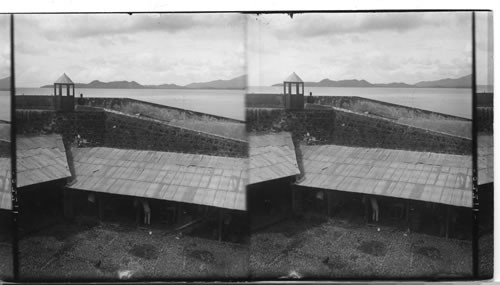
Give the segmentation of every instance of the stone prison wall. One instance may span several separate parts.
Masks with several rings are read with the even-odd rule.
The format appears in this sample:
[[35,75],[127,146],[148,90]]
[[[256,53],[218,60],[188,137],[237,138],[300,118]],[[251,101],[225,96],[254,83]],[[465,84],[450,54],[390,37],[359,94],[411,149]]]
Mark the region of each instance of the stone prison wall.
[[57,133],[62,135],[65,143],[74,144],[78,135],[82,146],[98,146],[131,149],[194,153],[212,155],[238,157],[246,157],[248,152],[246,142],[168,125],[160,121],[146,118],[141,118],[113,111],[105,111],[101,109],[89,109],[84,111],[70,112],[58,112],[47,110],[16,110],[17,134],[44,134]]
[[387,148],[395,149],[469,155],[472,153],[472,141],[468,139],[428,130],[397,123],[390,120],[339,110],[300,110],[266,109],[247,109],[247,131],[252,132],[287,131],[292,132],[295,143],[306,141],[312,144],[333,144],[360,147]]

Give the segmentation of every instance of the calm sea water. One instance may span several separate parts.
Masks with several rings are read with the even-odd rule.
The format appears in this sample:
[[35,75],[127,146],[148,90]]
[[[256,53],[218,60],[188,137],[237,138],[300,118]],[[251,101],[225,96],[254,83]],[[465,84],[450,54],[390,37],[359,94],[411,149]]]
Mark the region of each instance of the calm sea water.
[[[240,120],[244,120],[244,90],[220,90],[186,89],[118,89],[76,88],[75,91],[76,96],[82,93],[84,97],[124,97],[170,106],[221,116]],[[50,88],[16,88],[16,95],[52,95],[54,90]]]
[[[313,95],[330,96],[357,96],[407,106],[453,115],[466,118],[472,118],[472,96],[471,89],[459,88],[461,89],[449,88],[351,88],[329,87],[306,87],[304,95],[309,95],[310,91]],[[249,93],[282,93],[282,87],[276,86],[269,86],[265,87],[249,87]]]
[[10,100],[10,91],[0,91],[0,120],[10,121],[11,120],[10,113],[10,107],[11,109]]
[[[222,116],[242,120],[244,119],[244,90],[210,90],[188,89],[89,89],[81,88],[75,90],[77,97],[81,93],[86,97],[125,97],[140,100]],[[330,96],[357,96],[407,106],[468,118],[472,118],[472,98],[470,89],[438,88],[341,88],[319,87],[305,87],[305,95],[312,91],[313,95]],[[16,95],[52,95],[53,90],[49,88],[17,88]],[[4,94],[0,92],[0,104],[1,118],[10,118],[8,91]],[[282,87],[265,86],[267,87],[250,87],[248,93],[274,93],[278,94],[282,92]]]

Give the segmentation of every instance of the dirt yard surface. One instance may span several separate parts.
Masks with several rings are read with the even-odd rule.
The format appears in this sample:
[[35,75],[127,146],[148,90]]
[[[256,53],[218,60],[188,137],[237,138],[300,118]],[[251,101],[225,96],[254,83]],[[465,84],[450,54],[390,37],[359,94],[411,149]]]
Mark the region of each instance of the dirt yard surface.
[[479,276],[485,278],[492,278],[493,274],[493,263],[494,259],[493,252],[494,244],[493,246],[494,241],[493,234],[489,233],[479,238],[479,246],[478,250],[479,260]]
[[20,254],[19,259],[21,280],[156,280],[195,279],[199,280],[222,279],[227,280],[242,279],[248,277],[248,246],[223,242],[166,232],[156,229],[151,229],[131,227],[110,223],[103,223],[78,221],[71,224],[59,224],[21,238],[19,245]]
[[410,233],[391,227],[375,225],[351,223],[341,220],[312,217],[306,217],[299,220],[282,222],[252,235],[250,247],[250,264],[251,276],[256,279],[295,278],[316,279],[320,278],[333,279],[353,278],[358,279],[399,279],[412,278],[426,279],[470,277],[472,273],[472,245],[470,241],[462,241],[415,233]]
[[13,275],[12,253],[12,249],[11,244],[10,242],[2,242],[4,241],[0,242],[0,280],[5,281],[12,281]]

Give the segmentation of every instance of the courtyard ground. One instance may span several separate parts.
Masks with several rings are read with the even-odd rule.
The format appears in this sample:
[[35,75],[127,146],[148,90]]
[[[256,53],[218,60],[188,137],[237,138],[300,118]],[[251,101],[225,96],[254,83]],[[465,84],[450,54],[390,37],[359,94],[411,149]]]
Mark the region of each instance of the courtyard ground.
[[3,281],[12,281],[13,275],[12,250],[12,246],[11,243],[10,238],[4,238],[1,234],[0,236],[0,280]]
[[99,223],[93,220],[80,219],[73,223],[60,223],[31,234],[23,236],[19,244],[20,253],[19,258],[21,280],[166,280],[193,279],[201,280],[220,279],[231,280],[246,278],[248,274],[248,246],[243,244],[228,243],[165,231],[155,228],[141,228],[108,222],[104,223]]
[[371,224],[360,223],[332,218],[328,219],[315,216],[307,216],[300,219],[285,221],[251,235],[250,254],[251,275],[253,279],[295,278],[316,279],[320,278],[331,279],[417,279],[462,278],[472,276],[472,241],[455,240],[417,233],[410,233],[397,228]]
[[493,277],[493,266],[494,258],[493,254],[494,240],[492,232],[479,237],[479,246],[478,250],[479,258],[479,274],[480,278],[488,279]]
[[467,278],[472,275],[472,241],[450,239],[417,233],[408,233],[400,228],[332,218],[328,219],[315,216],[306,216],[299,219],[283,221],[252,234],[249,247],[244,244],[229,243],[188,235],[181,235],[156,228],[139,228],[111,222],[99,223],[93,220],[78,220],[74,223],[60,223],[22,237],[19,244],[20,277],[24,280],[173,280],[188,279],[205,280],[216,279],[220,280],[297,278],[312,279],[413,279]]

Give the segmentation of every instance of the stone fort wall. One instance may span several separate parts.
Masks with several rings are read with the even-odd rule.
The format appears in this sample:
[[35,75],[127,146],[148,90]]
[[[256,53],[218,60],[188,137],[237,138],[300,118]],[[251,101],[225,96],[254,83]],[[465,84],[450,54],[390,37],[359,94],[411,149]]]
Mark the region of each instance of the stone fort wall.
[[131,149],[163,151],[183,152],[236,157],[246,157],[248,154],[246,142],[168,125],[163,122],[152,119],[133,116],[114,111],[109,111],[98,108],[87,108],[74,112],[59,112],[48,110],[16,110],[16,133],[21,134],[39,134],[58,133],[62,135],[65,143],[73,144],[77,143],[76,136],[80,137],[80,144],[87,146],[100,146]]
[[[468,119],[450,115],[410,107],[401,105],[384,102],[356,96],[312,96],[315,105],[331,106],[362,113],[366,112],[390,119],[396,120],[400,118],[407,118],[412,119],[416,118],[421,119],[456,120],[465,121],[469,121]],[[250,108],[284,108],[283,94],[263,94],[253,93],[251,94],[246,94],[246,106]],[[304,103],[308,103],[309,96],[304,96]]]
[[276,109],[248,108],[246,115],[248,132],[288,131],[292,133],[295,142],[307,141],[312,144],[333,144],[363,147],[386,148],[408,150],[470,155],[472,151],[472,141],[468,139],[397,123],[387,119],[340,110],[290,110]]

